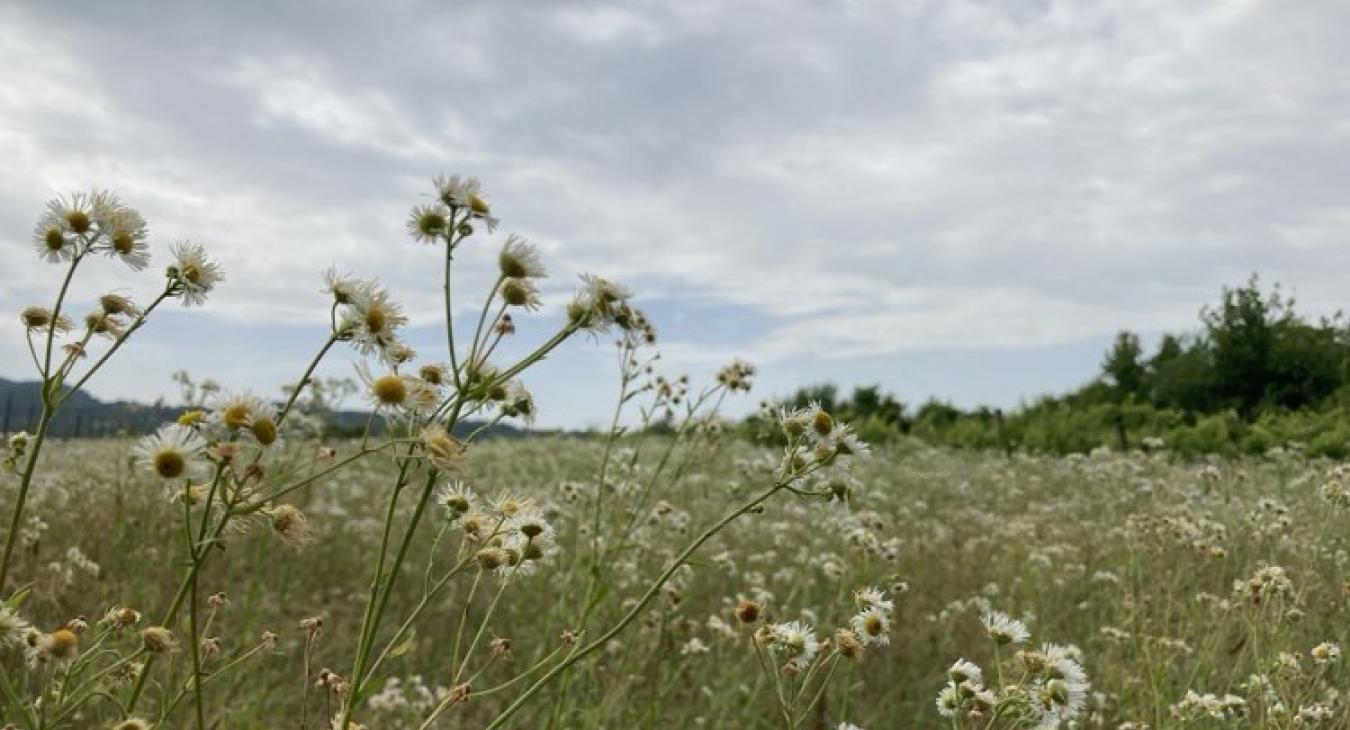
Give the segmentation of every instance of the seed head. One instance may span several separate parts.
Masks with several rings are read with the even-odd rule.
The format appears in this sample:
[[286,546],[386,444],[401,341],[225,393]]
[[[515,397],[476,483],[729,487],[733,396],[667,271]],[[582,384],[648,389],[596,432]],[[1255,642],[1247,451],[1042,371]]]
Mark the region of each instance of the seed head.
[[844,656],[850,658],[859,658],[864,650],[862,643],[854,632],[843,628],[836,630],[835,637],[836,645],[840,653]]
[[142,638],[145,649],[153,654],[162,655],[171,653],[177,650],[178,642],[167,628],[160,626],[153,626],[142,630]]
[[303,512],[292,505],[284,504],[274,507],[271,511],[271,525],[274,533],[284,541],[293,545],[302,545],[310,539],[312,533],[307,518]]
[[408,392],[407,385],[402,376],[391,373],[375,379],[371,385],[371,392],[379,403],[383,405],[400,405],[406,400]]
[[490,547],[479,550],[475,555],[481,567],[485,570],[494,570],[510,563],[510,556],[505,549],[495,547]]
[[748,599],[741,599],[738,603],[735,613],[738,620],[744,624],[753,624],[760,618],[762,611],[762,605],[755,601]]

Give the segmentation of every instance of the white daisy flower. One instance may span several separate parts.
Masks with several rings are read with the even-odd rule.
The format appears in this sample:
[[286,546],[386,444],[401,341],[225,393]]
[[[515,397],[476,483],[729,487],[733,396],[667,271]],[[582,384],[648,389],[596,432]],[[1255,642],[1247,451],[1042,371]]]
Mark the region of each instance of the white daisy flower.
[[171,250],[174,260],[167,272],[175,287],[175,293],[182,297],[185,306],[199,305],[205,302],[210,291],[224,279],[224,272],[219,264],[209,259],[201,246],[187,242],[180,242],[172,245]]
[[983,615],[981,620],[986,632],[992,640],[1001,645],[1025,643],[1030,637],[1029,631],[1023,622],[998,611],[986,611]]
[[0,649],[21,646],[29,628],[29,624],[13,609],[3,603],[0,603]]
[[813,662],[818,651],[818,642],[811,626],[800,621],[793,621],[785,623],[775,624],[770,627],[771,642],[769,646],[771,651],[789,658],[788,665],[800,672]]
[[384,354],[398,345],[397,330],[407,323],[408,319],[400,306],[391,300],[387,292],[373,283],[368,283],[348,305],[339,329],[348,334],[354,347],[363,355]]
[[876,607],[870,607],[854,615],[850,621],[851,628],[865,646],[876,644],[885,645],[889,644],[889,637],[890,621],[886,612]]
[[891,612],[894,607],[893,602],[886,598],[885,592],[873,586],[868,586],[855,592],[855,600],[860,609],[875,608],[887,613]]
[[201,455],[208,443],[192,428],[174,423],[162,426],[155,434],[142,438],[132,452],[139,465],[163,479],[170,480],[190,476],[202,467]]
[[102,218],[102,232],[105,238],[106,252],[109,256],[119,259],[134,270],[143,270],[150,262],[147,225],[141,215],[133,209],[122,207]]
[[960,657],[946,672],[953,683],[960,684],[965,682],[977,687],[983,685],[983,676],[981,668],[977,665]]
[[526,239],[511,233],[503,246],[498,258],[500,271],[503,277],[512,278],[542,278],[547,276],[546,270],[543,264],[537,247]]

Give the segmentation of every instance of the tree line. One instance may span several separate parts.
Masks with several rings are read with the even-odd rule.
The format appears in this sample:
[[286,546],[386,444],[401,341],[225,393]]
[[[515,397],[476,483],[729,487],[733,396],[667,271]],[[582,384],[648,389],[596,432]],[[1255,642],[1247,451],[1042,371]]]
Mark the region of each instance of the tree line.
[[783,400],[765,404],[766,412],[749,418],[743,426],[753,438],[768,437],[767,410],[816,403],[844,414],[870,441],[885,442],[908,436],[950,446],[1071,453],[1099,448],[1166,448],[1185,453],[1266,453],[1277,447],[1336,457],[1350,456],[1350,328],[1341,314],[1313,319],[1298,313],[1295,300],[1275,285],[1267,290],[1255,275],[1241,285],[1223,288],[1217,303],[1202,308],[1196,330],[1164,334],[1150,354],[1136,333],[1122,330],[1104,355],[1099,375],[1070,393],[1040,397],[1006,413],[994,408],[963,409],[935,399],[912,408],[877,386],[857,387],[848,396],[829,384],[804,387]]

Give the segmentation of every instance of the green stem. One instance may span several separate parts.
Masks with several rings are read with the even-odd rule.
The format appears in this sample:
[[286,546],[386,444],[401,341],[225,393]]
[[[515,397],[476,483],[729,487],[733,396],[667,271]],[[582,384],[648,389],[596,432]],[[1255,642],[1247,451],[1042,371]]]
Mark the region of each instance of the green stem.
[[44,405],[24,470],[20,483],[15,503],[12,509],[3,555],[0,559],[0,595],[3,593],[13,551],[17,540],[27,496],[31,486],[39,455],[54,415],[54,410]]
[[291,393],[287,401],[279,413],[276,424],[280,427],[309,380],[319,363],[338,338],[338,334],[333,332],[310,363]]
[[87,382],[145,322],[152,311],[169,296],[168,290],[162,293],[138,315],[136,319],[112,345],[84,374],[69,390],[62,395],[62,402],[81,389]]
[[698,548],[732,521],[757,507],[781,489],[786,482],[780,481],[730,513],[706,530],[677,556],[628,612],[614,626],[556,666],[533,684],[487,726],[485,730],[495,730],[503,726],[506,721],[532,699],[543,687],[576,662],[601,648],[635,619],[666,582],[689,558]]

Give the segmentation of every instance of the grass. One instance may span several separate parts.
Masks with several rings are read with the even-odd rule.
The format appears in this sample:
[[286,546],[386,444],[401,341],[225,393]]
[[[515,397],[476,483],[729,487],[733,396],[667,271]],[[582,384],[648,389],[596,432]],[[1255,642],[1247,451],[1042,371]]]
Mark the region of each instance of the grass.
[[[1242,689],[1250,674],[1267,674],[1286,708],[1310,707],[1350,679],[1342,661],[1316,665],[1307,653],[1324,640],[1346,645],[1350,623],[1349,514],[1331,507],[1318,490],[1338,475],[1335,463],[1298,458],[1219,462],[1207,467],[1153,454],[1050,458],[941,451],[911,445],[880,453],[862,469],[852,506],[800,498],[777,500],[712,539],[632,625],[514,720],[519,727],[699,726],[780,727],[772,683],[760,672],[746,627],[738,627],[732,609],[741,596],[760,600],[771,620],[803,619],[827,634],[854,613],[852,590],[865,585],[897,586],[891,642],[843,665],[811,713],[811,722],[931,726],[940,721],[933,703],[949,663],[962,656],[991,669],[992,650],[978,617],[988,607],[1026,618],[1035,638],[1078,645],[1096,693],[1090,716],[1110,728],[1126,722],[1179,727],[1170,710],[1189,690],[1246,697],[1253,727],[1297,727],[1290,718],[1273,717],[1263,695]],[[225,592],[230,602],[217,612],[212,630],[225,647],[218,664],[254,646],[264,629],[281,635],[276,651],[250,659],[245,672],[225,679],[204,710],[208,718],[229,717],[229,727],[270,727],[276,718],[299,718],[306,694],[315,714],[328,702],[321,692],[304,691],[304,616],[322,616],[324,628],[312,646],[311,673],[348,661],[359,631],[369,555],[378,547],[382,510],[394,469],[387,459],[369,459],[317,485],[296,502],[313,526],[313,538],[298,548],[279,541],[264,522],[228,540],[227,555],[201,574],[201,594]],[[132,469],[125,441],[57,443],[30,515],[46,524],[37,542],[24,541],[19,571],[35,587],[24,613],[44,629],[116,606],[167,605],[177,584],[181,522],[163,487]],[[492,661],[486,641],[475,648],[479,687],[491,687],[558,651],[560,632],[578,629],[588,576],[589,512],[562,484],[591,484],[606,447],[602,440],[543,439],[483,444],[472,451],[467,480],[485,495],[507,491],[540,504],[559,534],[560,553],[545,570],[505,587],[487,633],[510,640],[510,656]],[[741,499],[773,455],[744,443],[678,445],[673,460],[692,457],[678,480],[656,479],[663,502],[639,516],[639,532],[603,578],[606,597],[593,625],[609,625],[691,535]],[[488,609],[497,583],[466,601],[467,583],[432,600],[400,654],[386,665],[390,681],[358,718],[372,727],[413,727],[452,682],[451,644],[465,607],[472,627]],[[417,569],[399,583],[390,603],[404,613],[418,603],[426,563],[450,561],[457,538],[430,525],[411,550]],[[619,439],[614,480],[632,503],[667,441]],[[485,726],[512,696],[513,687],[451,707],[438,727]],[[1233,588],[1270,564],[1285,568],[1293,593],[1257,604]],[[1346,727],[1344,699],[1338,700],[1325,727]],[[100,566],[97,574],[71,560],[73,549]],[[1276,670],[1283,652],[1298,656],[1297,666]]]

